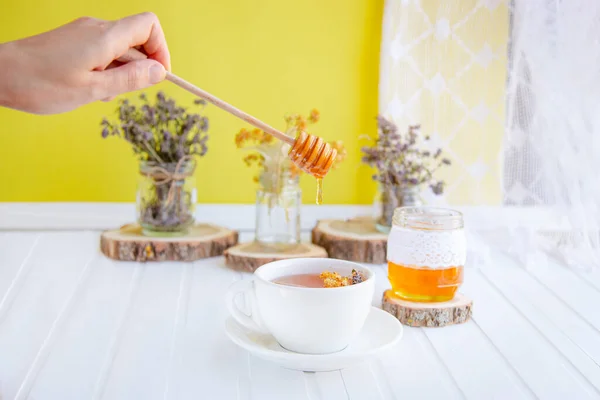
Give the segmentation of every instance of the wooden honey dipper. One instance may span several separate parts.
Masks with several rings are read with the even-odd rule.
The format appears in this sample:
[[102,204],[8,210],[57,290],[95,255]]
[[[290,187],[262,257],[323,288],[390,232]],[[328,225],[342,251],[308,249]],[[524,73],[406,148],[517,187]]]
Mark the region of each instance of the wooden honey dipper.
[[[267,124],[227,103],[213,95],[203,90],[172,73],[167,70],[166,79],[187,91],[209,102],[256,127],[291,146],[288,156],[302,170],[318,178],[323,178],[327,173],[331,167],[337,155],[337,151],[328,143],[319,137],[302,132],[295,139],[281,132]],[[146,59],[147,55],[134,48],[130,48],[126,54],[117,59],[121,62],[127,62]]]

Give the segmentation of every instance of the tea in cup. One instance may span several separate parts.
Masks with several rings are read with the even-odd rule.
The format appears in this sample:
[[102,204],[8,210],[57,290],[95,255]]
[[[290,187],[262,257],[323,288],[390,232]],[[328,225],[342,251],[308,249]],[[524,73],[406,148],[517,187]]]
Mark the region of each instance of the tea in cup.
[[[271,334],[283,348],[295,352],[309,354],[324,354],[342,351],[359,334],[371,309],[374,290],[375,276],[369,268],[349,261],[323,258],[302,258],[276,261],[261,266],[254,273],[254,280],[235,282],[227,292],[227,306],[233,318],[241,325],[253,331]],[[250,304],[251,314],[245,314],[237,305],[234,298],[242,293]]]

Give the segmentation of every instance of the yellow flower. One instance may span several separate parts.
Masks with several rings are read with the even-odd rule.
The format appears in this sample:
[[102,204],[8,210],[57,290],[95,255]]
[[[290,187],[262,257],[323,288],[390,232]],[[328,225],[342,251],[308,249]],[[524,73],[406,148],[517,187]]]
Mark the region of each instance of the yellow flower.
[[273,136],[270,135],[264,132],[262,132],[262,136],[260,139],[260,143],[263,144],[272,143],[274,140]]
[[252,142],[258,143],[259,144],[270,143],[274,140],[272,136],[264,132],[259,129],[254,129],[250,131],[246,129],[241,129],[238,133],[235,138],[236,147],[240,148]]
[[252,130],[250,137],[255,140],[259,140],[261,138],[262,132],[260,129],[256,128]]
[[302,170],[294,164],[292,163],[290,163],[290,173],[292,177],[294,177],[299,176],[302,172]]
[[302,131],[306,129],[306,125],[307,125],[306,121],[304,117],[300,115],[297,115],[295,121],[295,125],[298,130]]
[[308,121],[312,123],[316,123],[319,121],[320,117],[320,113],[317,109],[312,109],[308,118]]
[[342,141],[338,140],[339,141],[332,141],[328,143],[337,151],[337,155],[333,165],[332,166],[333,169],[338,167],[341,162],[346,158],[347,154],[347,152],[344,145]]
[[296,127],[298,131],[305,131],[307,125],[305,121],[299,121],[296,123]]
[[245,139],[247,134],[247,130],[246,129],[242,129],[236,134],[235,139],[236,146],[239,148],[243,146],[242,145]]
[[296,115],[294,114],[290,115],[286,115],[284,118],[285,122],[288,124],[292,124],[295,119]]

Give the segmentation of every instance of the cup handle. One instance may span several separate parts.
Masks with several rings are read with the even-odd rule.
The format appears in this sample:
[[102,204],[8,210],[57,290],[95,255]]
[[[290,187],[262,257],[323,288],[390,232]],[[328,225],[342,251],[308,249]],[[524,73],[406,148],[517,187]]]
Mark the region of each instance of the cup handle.
[[[254,281],[248,280],[242,280],[234,283],[230,286],[226,294],[226,302],[228,310],[232,317],[241,325],[249,330],[261,333],[267,333],[268,331],[262,326],[255,302],[254,287]],[[249,315],[245,313],[239,308],[235,302],[236,297],[241,294],[245,295],[246,300],[250,303],[251,314]]]

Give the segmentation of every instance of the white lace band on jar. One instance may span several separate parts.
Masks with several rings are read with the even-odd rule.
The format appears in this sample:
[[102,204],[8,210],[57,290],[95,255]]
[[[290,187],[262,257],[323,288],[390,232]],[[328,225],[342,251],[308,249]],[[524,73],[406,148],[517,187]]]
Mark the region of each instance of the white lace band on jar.
[[463,229],[458,229],[446,231],[430,231],[413,229],[393,226],[388,238],[387,259],[395,264],[425,268],[439,269],[442,268],[464,266],[466,259],[466,243],[465,234]]

